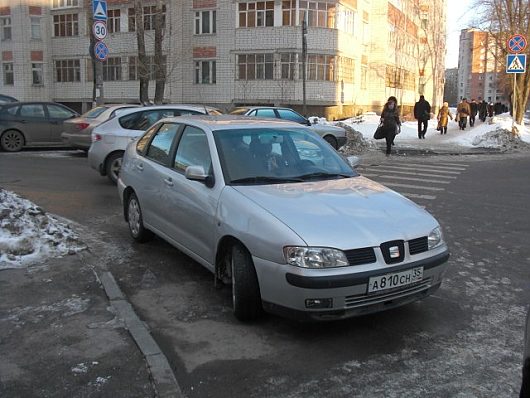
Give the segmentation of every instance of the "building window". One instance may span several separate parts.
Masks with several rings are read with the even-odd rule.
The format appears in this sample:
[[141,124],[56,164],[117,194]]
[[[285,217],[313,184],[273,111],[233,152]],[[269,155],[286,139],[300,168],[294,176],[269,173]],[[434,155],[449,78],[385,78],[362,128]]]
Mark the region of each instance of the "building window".
[[[352,35],[354,34],[355,11],[344,6],[338,3],[335,16],[335,12],[330,5],[328,5],[327,14],[327,26],[325,27],[331,28],[335,27],[340,30],[348,33]],[[319,21],[320,24],[320,18]]]
[[243,80],[273,80],[273,54],[240,54],[237,56],[238,60],[238,79]]
[[14,85],[14,74],[13,63],[3,63],[3,84],[7,86],[8,85]]
[[335,57],[333,56],[314,54],[309,54],[306,65],[307,70],[306,75],[308,80],[335,81]]
[[281,79],[294,80],[295,78],[296,57],[296,53],[281,53],[280,57]]
[[60,8],[77,7],[79,1],[77,0],[53,0],[52,3],[52,8]]
[[30,17],[31,27],[31,38],[34,39],[39,40],[42,38],[41,31],[41,18],[39,17]]
[[361,65],[361,89],[366,89],[367,87],[367,81],[368,69],[366,65]]
[[80,60],[69,59],[67,60],[55,60],[55,73],[57,82],[80,82]]
[[[140,76],[140,72],[139,68],[138,57],[129,57],[128,72],[128,80],[139,80]],[[156,73],[158,65],[156,64],[154,56],[148,56],[148,63],[147,67],[149,75],[149,80],[156,80]],[[164,55],[163,57],[161,66],[165,76],[167,69],[167,56]]]
[[32,84],[35,85],[42,85],[44,84],[43,77],[43,64],[41,63],[32,63]]
[[121,14],[120,9],[112,9],[107,11],[107,27],[108,33],[116,33],[121,31],[121,25],[120,18]]
[[274,26],[274,1],[259,1],[257,2],[245,2],[239,3],[239,27],[255,27]]
[[[156,6],[144,6],[143,9],[144,26],[144,30],[154,30],[155,24],[156,10]],[[130,7],[128,10],[129,32],[133,32],[136,30],[136,26],[135,9]],[[162,7],[162,26],[165,27],[166,11],[166,7],[164,4]]]
[[296,0],[284,0],[286,1],[282,1],[282,25],[285,26],[296,26]]
[[305,1],[299,0],[299,17],[300,25],[306,17],[307,26],[330,28],[335,28],[335,4],[331,3],[310,1]]
[[11,23],[11,18],[9,17],[4,17],[0,18],[0,25],[2,30],[1,33],[1,39],[4,40],[11,40],[12,36]]
[[355,69],[355,60],[351,58],[341,57],[340,60],[341,71],[341,75],[340,80],[342,80],[345,82],[349,83],[353,83],[354,81]]
[[195,84],[216,84],[216,61],[195,61]]
[[103,64],[103,81],[120,81],[122,76],[121,71],[121,57],[111,57],[106,60]]
[[54,27],[54,36],[57,37],[78,36],[79,32],[78,27],[78,14],[63,14],[59,15],[53,15]]
[[211,34],[216,33],[216,10],[210,11],[203,11],[195,12],[195,35],[206,34]]

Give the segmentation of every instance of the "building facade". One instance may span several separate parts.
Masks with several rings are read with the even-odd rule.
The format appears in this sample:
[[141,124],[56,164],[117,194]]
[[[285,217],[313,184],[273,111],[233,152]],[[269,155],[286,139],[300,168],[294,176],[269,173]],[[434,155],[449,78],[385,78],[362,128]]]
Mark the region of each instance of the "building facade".
[[494,39],[486,32],[475,29],[465,29],[461,31],[459,50],[458,79],[458,99],[467,98],[468,100],[473,99],[483,99],[491,103],[495,103],[499,102],[507,104],[509,99],[502,81],[504,64],[499,62],[500,54]]
[[455,107],[459,101],[458,90],[458,68],[452,68],[450,69],[446,69],[445,74],[444,97],[444,101],[448,103],[450,107]]
[[[288,105],[301,110],[303,102],[302,20],[307,20],[306,102],[309,113],[322,115],[332,119],[369,111],[380,111],[388,95],[395,95],[405,110],[413,106],[419,94],[424,94],[437,107],[442,100],[445,47],[445,0],[273,0],[258,1],[238,0],[182,0],[165,2],[165,26],[163,38],[164,65],[166,72],[165,101],[177,103],[203,103],[227,110],[234,106],[248,104]],[[0,0],[0,26],[3,30],[0,45],[2,72],[0,92],[25,100],[54,100],[84,111],[93,103],[93,66],[89,53],[92,9],[90,0]],[[139,92],[134,0],[107,0],[109,57],[103,66],[105,102],[138,102]],[[154,68],[154,2],[143,1],[144,28],[150,70]],[[150,99],[154,94],[154,81],[150,81]]]

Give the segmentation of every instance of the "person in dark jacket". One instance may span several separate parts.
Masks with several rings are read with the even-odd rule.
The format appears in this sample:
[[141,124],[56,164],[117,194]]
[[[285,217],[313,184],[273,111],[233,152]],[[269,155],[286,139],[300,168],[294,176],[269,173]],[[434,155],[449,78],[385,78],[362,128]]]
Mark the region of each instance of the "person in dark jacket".
[[[483,101],[479,103],[479,119],[483,122],[485,122],[487,115],[488,109],[487,111],[488,106],[487,102],[485,100],[481,100]],[[480,102],[480,97],[479,100]]]
[[391,148],[393,144],[394,139],[396,135],[400,130],[401,126],[401,122],[399,116],[397,101],[396,97],[392,96],[388,98],[388,99],[382,111],[381,116],[381,122],[383,126],[383,130],[385,134],[386,146],[386,154],[388,157],[391,153]]
[[425,134],[428,127],[428,121],[431,117],[430,112],[431,114],[431,106],[428,101],[425,100],[423,95],[420,95],[419,101],[415,103],[414,110],[414,116],[416,120],[417,118],[418,124],[418,139],[425,139]]
[[469,123],[470,127],[473,127],[474,125],[476,116],[478,112],[478,105],[474,98],[473,98],[469,104],[470,106],[470,110],[471,112],[469,116]]

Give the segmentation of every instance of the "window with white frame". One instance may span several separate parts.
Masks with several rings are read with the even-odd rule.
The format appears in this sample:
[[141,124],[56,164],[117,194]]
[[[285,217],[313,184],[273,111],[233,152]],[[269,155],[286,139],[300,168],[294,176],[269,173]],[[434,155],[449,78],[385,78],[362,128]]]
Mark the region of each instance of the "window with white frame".
[[335,28],[335,3],[330,3],[324,2],[299,0],[299,25],[306,17],[307,26],[314,27]]
[[195,11],[195,25],[194,32],[196,35],[205,34],[211,34],[216,33],[216,10],[210,10],[208,11]]
[[240,80],[272,80],[274,68],[273,55],[272,53],[268,54],[237,54],[238,74],[237,78]]
[[216,84],[216,61],[210,60],[203,60],[199,61],[195,61],[195,84]]
[[121,57],[111,57],[103,62],[103,81],[119,81],[122,79],[121,66]]
[[282,25],[285,26],[296,26],[296,0],[286,0],[282,1]]
[[81,80],[80,75],[80,59],[64,59],[62,60],[55,60],[55,78],[56,82],[78,82]]
[[37,17],[34,16],[30,17],[31,31],[31,39],[34,39],[39,40],[42,38],[41,27],[41,17]]
[[354,31],[355,11],[351,9],[340,4],[338,4],[337,7],[335,19],[335,26],[331,25],[330,28],[335,27],[340,30],[348,33],[353,35]]
[[14,73],[13,64],[14,63],[11,62],[7,63],[3,63],[3,68],[2,66],[3,74],[3,84],[7,86],[8,85],[14,85]]
[[240,2],[238,7],[239,11],[239,27],[257,27],[274,26],[274,1],[259,1],[255,2]]
[[[155,26],[156,10],[156,6],[152,5],[153,6],[144,6],[143,8],[144,30],[154,30]],[[136,30],[136,23],[135,8],[129,8],[128,13],[129,31],[132,32]],[[166,5],[162,5],[162,26],[165,26],[166,16]]]
[[294,80],[295,78],[295,71],[297,58],[297,54],[293,53],[280,53],[280,57],[281,79]]
[[43,64],[41,63],[32,63],[32,84],[35,85],[42,85],[44,84],[43,77]]
[[339,80],[343,80],[345,82],[349,83],[353,83],[354,81],[355,67],[355,60],[351,58],[343,57],[339,57],[341,72],[340,70],[341,75],[339,79]]
[[307,80],[335,81],[335,56],[316,54],[309,54],[307,59],[306,66],[307,73],[306,71]]
[[56,37],[79,36],[78,14],[61,14],[53,16],[54,31],[54,36]]
[[2,17],[0,18],[1,36],[1,40],[11,40],[12,36],[11,19],[11,17]]
[[79,0],[53,0],[52,3],[52,8],[60,8],[77,7],[79,4]]
[[119,9],[109,9],[107,12],[107,27],[108,33],[116,33],[121,31],[121,10]]
[[[149,75],[149,80],[155,80],[156,76],[157,68],[161,67],[165,76],[167,69],[167,56],[164,55],[162,58],[162,62],[160,66],[155,62],[155,56],[149,56],[148,58],[147,71]],[[128,80],[139,80],[140,76],[139,59],[135,56],[133,57],[129,57],[128,62]]]

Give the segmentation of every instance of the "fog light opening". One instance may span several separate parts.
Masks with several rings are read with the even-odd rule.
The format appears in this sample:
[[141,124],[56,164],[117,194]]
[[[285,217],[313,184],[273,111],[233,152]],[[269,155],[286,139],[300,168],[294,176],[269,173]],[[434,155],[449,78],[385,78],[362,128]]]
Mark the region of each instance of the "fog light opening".
[[328,308],[332,308],[333,306],[333,299],[331,298],[318,298],[316,299],[306,299],[305,302],[305,307],[308,308],[313,309]]

